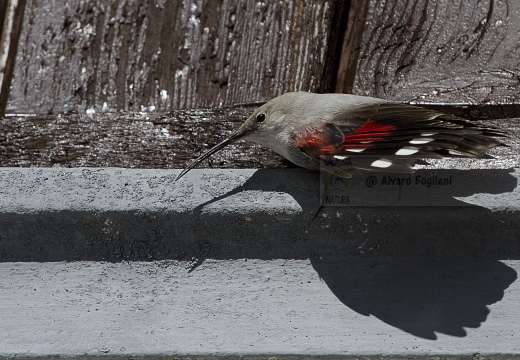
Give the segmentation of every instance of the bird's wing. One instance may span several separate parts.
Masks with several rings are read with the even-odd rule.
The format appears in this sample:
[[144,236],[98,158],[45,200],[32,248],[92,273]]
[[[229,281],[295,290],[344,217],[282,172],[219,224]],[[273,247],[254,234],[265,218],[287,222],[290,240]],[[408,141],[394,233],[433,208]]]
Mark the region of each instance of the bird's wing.
[[505,135],[492,127],[483,127],[465,119],[431,110],[409,105],[382,102],[358,107],[353,111],[337,112],[331,122],[299,139],[300,149],[310,156],[320,159],[334,158],[343,160],[347,158],[352,167],[368,170],[381,170],[395,172],[413,172],[411,166],[417,163],[426,163],[420,158],[463,157],[480,158],[489,157],[486,153],[490,148],[504,144],[496,138]]

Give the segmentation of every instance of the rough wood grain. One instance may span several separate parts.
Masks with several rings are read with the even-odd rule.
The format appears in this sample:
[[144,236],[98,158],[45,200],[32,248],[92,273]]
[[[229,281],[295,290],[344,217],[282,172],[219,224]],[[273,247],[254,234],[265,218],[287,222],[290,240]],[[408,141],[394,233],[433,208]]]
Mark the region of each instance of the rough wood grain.
[[24,13],[25,0],[2,0],[2,4],[0,4],[0,116],[4,115],[10,87],[19,37]]
[[7,6],[7,1],[4,1],[0,2],[0,37],[3,32],[3,28],[5,13]]
[[119,0],[110,2],[74,0],[52,1],[28,0],[8,110],[13,113],[59,113],[71,111],[147,110],[166,111],[177,109],[212,107],[223,107],[262,102],[287,91],[302,89],[316,91],[324,90],[331,75],[327,57],[333,55],[332,47],[336,46],[331,24],[338,20],[333,14],[343,5],[343,0],[272,0],[260,2],[253,0]]
[[[236,130],[253,110],[248,108],[174,111],[169,113],[82,114],[10,117],[0,119],[0,166],[80,167],[172,168],[182,168],[203,151],[211,147]],[[278,168],[292,165],[272,151],[249,142],[237,142],[217,153],[199,167],[214,168]],[[507,168],[520,166],[520,118],[515,119],[495,120],[491,123],[500,127],[509,133],[511,137],[505,141],[511,147],[501,147],[493,149],[490,153],[497,158],[493,161],[485,160],[452,159],[432,162],[434,167],[447,168]]]
[[[182,168],[204,150],[214,145],[228,135],[242,123],[253,110],[245,108],[228,110],[199,110],[177,111],[170,113],[149,113],[72,115],[16,117],[0,118],[0,166],[84,167],[171,168]],[[288,165],[281,158],[270,150],[250,143],[240,142],[227,147],[204,163],[201,167],[236,168],[255,168],[284,167]]]
[[340,56],[338,67],[337,77],[335,87],[335,92],[342,93],[352,93],[352,88],[356,73],[360,50],[360,46],[365,26],[365,21],[367,14],[369,2],[365,0],[351,0],[348,15],[347,22],[341,48],[339,51]]
[[371,95],[395,100],[438,103],[473,104],[520,103],[520,8],[516,0],[477,0],[473,1],[457,0],[440,0],[436,1],[420,0],[370,0],[353,90],[357,94]]

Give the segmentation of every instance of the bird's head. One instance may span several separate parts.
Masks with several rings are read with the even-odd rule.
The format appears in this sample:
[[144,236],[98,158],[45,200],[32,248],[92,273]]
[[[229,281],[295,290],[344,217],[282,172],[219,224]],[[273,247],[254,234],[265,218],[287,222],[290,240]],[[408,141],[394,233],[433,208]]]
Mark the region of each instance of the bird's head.
[[257,109],[243,124],[237,131],[221,142],[199,156],[182,171],[177,178],[177,180],[210,156],[230,144],[238,140],[247,140],[269,147],[274,148],[273,143],[280,136],[290,131],[287,125],[287,115],[290,113],[291,109],[287,107],[287,103],[290,99],[285,94],[268,102]]

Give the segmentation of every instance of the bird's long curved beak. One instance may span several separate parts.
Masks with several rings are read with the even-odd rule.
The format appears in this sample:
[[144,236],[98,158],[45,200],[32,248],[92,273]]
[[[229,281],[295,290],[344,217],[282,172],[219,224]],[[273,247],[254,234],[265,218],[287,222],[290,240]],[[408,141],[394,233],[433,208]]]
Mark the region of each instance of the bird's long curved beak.
[[221,142],[205,152],[199,156],[192,162],[180,173],[176,179],[176,181],[178,180],[188,172],[199,164],[204,160],[210,156],[223,148],[239,139],[245,135],[245,132],[238,131],[233,134]]

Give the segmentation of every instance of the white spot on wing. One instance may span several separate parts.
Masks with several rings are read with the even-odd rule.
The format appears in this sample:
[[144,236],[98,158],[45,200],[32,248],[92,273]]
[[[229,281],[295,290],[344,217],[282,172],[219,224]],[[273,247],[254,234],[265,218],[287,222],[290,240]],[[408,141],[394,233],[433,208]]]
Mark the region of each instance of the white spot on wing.
[[352,152],[359,153],[365,150],[366,149],[344,149],[347,151]]
[[431,136],[438,134],[435,132],[428,132],[430,133],[426,132],[424,132],[419,135],[424,136],[426,136],[424,137]]
[[418,152],[419,150],[418,148],[414,147],[404,147],[400,149],[394,154],[397,155],[406,156],[414,154]]
[[347,156],[345,156],[335,155],[334,158],[339,160],[343,160],[347,158]]
[[388,160],[384,159],[379,159],[381,160],[377,160],[372,163],[371,166],[379,168],[386,168],[392,165],[392,162]]
[[449,150],[449,154],[454,155],[463,156],[467,156],[467,154],[454,150]]
[[419,145],[428,143],[432,141],[434,141],[434,139],[430,138],[415,138],[411,140],[410,143],[411,144]]
[[165,101],[168,99],[168,95],[167,90],[161,90],[160,93],[161,98],[164,102]]

